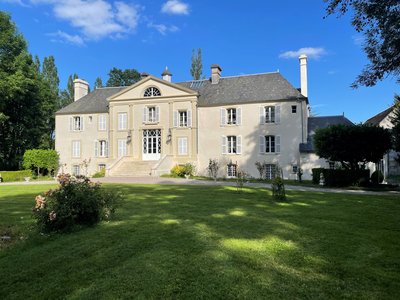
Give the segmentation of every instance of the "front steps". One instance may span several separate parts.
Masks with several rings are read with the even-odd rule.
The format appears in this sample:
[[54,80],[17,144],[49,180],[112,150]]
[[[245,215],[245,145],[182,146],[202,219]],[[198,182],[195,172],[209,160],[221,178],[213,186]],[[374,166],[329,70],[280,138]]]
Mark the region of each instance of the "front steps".
[[109,176],[116,177],[142,177],[151,176],[152,174],[152,170],[155,165],[158,162],[154,161],[122,161],[117,167],[110,172]]

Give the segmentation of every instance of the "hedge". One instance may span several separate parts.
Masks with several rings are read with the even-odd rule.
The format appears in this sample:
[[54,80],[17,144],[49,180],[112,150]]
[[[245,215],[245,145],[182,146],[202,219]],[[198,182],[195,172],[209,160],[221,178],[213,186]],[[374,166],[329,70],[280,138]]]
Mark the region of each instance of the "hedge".
[[25,177],[31,177],[32,175],[32,174],[31,170],[22,170],[20,171],[0,171],[0,175],[2,178],[4,182],[23,181]]
[[312,180],[314,184],[319,184],[320,179],[320,175],[322,172],[325,180],[325,186],[346,186],[357,185],[363,182],[369,182],[369,170],[361,170],[355,171],[340,169],[335,169],[313,168],[312,171]]

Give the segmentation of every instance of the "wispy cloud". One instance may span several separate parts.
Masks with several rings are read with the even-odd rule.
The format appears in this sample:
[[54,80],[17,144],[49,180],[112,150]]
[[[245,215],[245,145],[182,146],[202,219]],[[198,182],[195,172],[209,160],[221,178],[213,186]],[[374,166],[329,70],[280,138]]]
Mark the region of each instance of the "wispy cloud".
[[15,4],[23,6],[27,6],[27,4],[21,0],[0,0],[0,3],[6,3]]
[[360,35],[353,35],[352,38],[354,45],[359,46],[363,45],[364,43],[364,37]]
[[324,48],[320,47],[304,47],[306,48],[301,48],[297,50],[293,50],[284,52],[279,55],[280,58],[289,59],[294,58],[298,58],[300,55],[305,54],[310,59],[318,59],[327,54],[327,52]]
[[52,37],[51,41],[56,42],[66,43],[75,45],[80,46],[84,46],[85,44],[84,40],[78,35],[71,35],[60,30],[54,33],[49,33],[48,35]]
[[179,29],[177,26],[173,25],[167,26],[169,25],[161,24],[156,24],[151,22],[146,25],[150,28],[152,28],[158,31],[160,34],[165,35],[168,33],[171,33],[179,31]]
[[189,5],[186,3],[182,2],[178,0],[169,0],[162,5],[162,9],[161,10],[163,13],[181,15],[188,15],[189,13]]

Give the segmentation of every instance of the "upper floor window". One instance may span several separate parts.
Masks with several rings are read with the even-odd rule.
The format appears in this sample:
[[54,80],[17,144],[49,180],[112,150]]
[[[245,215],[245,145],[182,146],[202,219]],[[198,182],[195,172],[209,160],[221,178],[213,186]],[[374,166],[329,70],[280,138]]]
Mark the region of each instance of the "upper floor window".
[[274,106],[270,106],[260,107],[260,124],[266,124],[275,123],[279,123],[280,121],[280,106],[278,105]]
[[160,115],[159,117],[160,111],[158,106],[146,106],[145,108],[144,106],[143,119],[143,123],[155,123],[159,122]]
[[222,139],[222,153],[225,154],[241,154],[241,149],[242,145],[241,136],[223,136]]
[[126,130],[127,128],[127,113],[118,113],[118,130]]
[[280,136],[268,135],[266,136],[260,136],[260,144],[259,142],[260,148],[260,152],[261,154],[268,153],[279,153],[280,151]]
[[161,92],[155,87],[150,87],[146,89],[144,93],[144,97],[148,97],[161,96]]
[[70,118],[70,130],[73,131],[82,131],[83,129],[83,117],[79,116],[74,116]]
[[174,111],[173,122],[174,127],[190,127],[192,122],[191,117],[191,110],[177,110],[179,111]]
[[237,141],[236,136],[228,136],[227,139],[228,145],[227,152],[231,154],[232,154],[236,153],[237,143]]
[[241,125],[241,116],[242,118],[241,108],[230,108],[224,109],[226,108],[221,108],[221,126],[228,125]]
[[292,105],[291,107],[292,113],[297,113],[297,105]]
[[188,122],[188,115],[186,110],[184,111],[179,111],[179,127],[187,127],[188,124],[187,120]]
[[274,123],[275,121],[275,107],[273,106],[268,106],[266,107],[265,108],[265,123]]
[[156,107],[148,107],[148,122],[155,122],[156,120]]
[[106,129],[106,115],[99,115],[98,118],[98,130],[101,131],[105,131]]

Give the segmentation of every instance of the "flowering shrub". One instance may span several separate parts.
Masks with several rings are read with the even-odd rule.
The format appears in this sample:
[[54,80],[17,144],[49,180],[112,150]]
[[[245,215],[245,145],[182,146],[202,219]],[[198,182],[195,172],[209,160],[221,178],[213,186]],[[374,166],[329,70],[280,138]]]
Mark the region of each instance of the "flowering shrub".
[[48,232],[53,231],[70,231],[75,225],[91,225],[95,224],[101,220],[109,219],[114,212],[117,205],[121,199],[121,195],[113,191],[102,189],[99,183],[93,183],[87,178],[82,176],[74,177],[68,174],[63,174],[58,177],[60,188],[49,190],[42,195],[35,196],[36,204],[33,209],[33,213],[40,230]]

